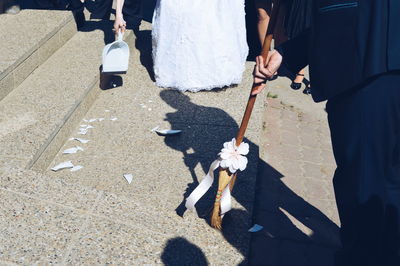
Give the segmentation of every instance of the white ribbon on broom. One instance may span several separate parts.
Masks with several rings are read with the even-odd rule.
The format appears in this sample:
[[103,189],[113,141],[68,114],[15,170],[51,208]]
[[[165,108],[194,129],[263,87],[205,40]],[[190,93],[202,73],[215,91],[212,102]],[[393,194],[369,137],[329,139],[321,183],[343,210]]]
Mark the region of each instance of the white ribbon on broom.
[[[212,163],[207,174],[200,183],[195,189],[189,196],[186,201],[185,207],[189,210],[195,210],[195,205],[201,198],[209,189],[212,185],[214,180],[214,171],[220,167],[228,170],[232,174],[236,173],[237,170],[243,171],[247,166],[248,161],[245,155],[247,155],[249,151],[249,144],[243,142],[238,146],[236,146],[236,139],[234,138],[231,140],[233,141],[225,142],[221,151],[219,154],[219,158]],[[231,209],[231,198],[230,187],[228,186],[222,191],[221,202],[221,215],[223,215]]]

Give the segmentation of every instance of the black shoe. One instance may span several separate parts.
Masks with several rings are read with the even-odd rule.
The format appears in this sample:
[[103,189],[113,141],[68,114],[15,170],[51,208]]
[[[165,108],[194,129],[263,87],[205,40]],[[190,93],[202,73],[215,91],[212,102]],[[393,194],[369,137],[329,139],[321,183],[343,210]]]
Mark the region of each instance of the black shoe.
[[295,90],[299,90],[301,88],[302,84],[303,83],[292,82],[290,86],[291,88]]
[[307,95],[311,95],[311,87],[306,87],[303,91],[303,93]]
[[[292,82],[290,86],[291,88],[295,90],[299,90],[301,88],[302,84],[302,82],[298,83],[293,81]],[[304,81],[304,74],[297,74],[296,77],[298,76],[302,76]]]

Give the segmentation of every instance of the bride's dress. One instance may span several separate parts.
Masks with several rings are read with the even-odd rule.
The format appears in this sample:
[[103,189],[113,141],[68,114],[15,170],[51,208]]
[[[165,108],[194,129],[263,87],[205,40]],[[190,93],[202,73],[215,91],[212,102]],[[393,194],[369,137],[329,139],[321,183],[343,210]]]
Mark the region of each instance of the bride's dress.
[[245,66],[245,62],[248,54],[248,47],[246,39],[244,0],[158,0],[154,14],[152,35],[153,43],[153,53],[154,69],[157,86],[175,88],[184,91],[190,91],[209,90],[240,83]]

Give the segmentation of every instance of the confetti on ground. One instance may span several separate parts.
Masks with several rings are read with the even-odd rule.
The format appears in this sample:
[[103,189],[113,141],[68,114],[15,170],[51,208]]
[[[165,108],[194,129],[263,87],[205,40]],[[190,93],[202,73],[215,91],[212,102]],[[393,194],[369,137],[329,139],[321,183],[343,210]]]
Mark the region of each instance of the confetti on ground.
[[98,121],[100,122],[106,119],[104,118],[99,118]]
[[119,118],[114,117],[109,120],[114,121],[115,121]]
[[154,131],[160,135],[166,136],[167,135],[176,135],[181,133],[183,131],[181,130],[156,130]]
[[75,140],[80,142],[81,143],[85,144],[89,142],[91,140],[88,140],[80,138],[71,138],[68,140]]
[[74,172],[82,169],[84,167],[80,165],[76,165],[78,166],[75,166],[69,170],[72,172]]
[[65,161],[67,162],[63,162],[57,165],[52,168],[51,169],[51,170],[56,172],[60,170],[71,168],[75,167],[74,166],[71,161]]
[[132,182],[133,176],[132,174],[125,174],[123,175],[126,180],[127,180],[128,184],[130,184]]
[[157,126],[155,127],[149,131],[154,132],[160,127],[160,126]]
[[63,151],[63,154],[73,154],[78,152],[79,151],[83,151],[84,149],[79,146],[75,146],[77,147],[70,148]]
[[260,225],[256,224],[254,224],[248,231],[253,233],[256,232],[257,232],[263,229],[264,227]]
[[105,112],[110,112],[110,110],[106,109]]

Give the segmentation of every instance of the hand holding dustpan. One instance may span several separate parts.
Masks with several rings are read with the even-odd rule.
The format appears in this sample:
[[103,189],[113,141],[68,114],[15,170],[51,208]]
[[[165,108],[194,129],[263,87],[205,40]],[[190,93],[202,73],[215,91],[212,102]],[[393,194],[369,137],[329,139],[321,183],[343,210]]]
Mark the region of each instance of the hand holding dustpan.
[[[203,196],[212,185],[214,178],[214,171],[219,168],[218,188],[211,219],[211,225],[220,230],[222,226],[222,216],[231,209],[231,191],[235,183],[237,172],[245,169],[247,165],[247,159],[245,156],[249,151],[249,144],[242,142],[254,106],[257,94],[264,86],[264,84],[253,83],[252,87],[244,115],[238,132],[235,139],[230,142],[226,142],[219,156],[219,158],[212,163],[208,173],[205,177],[192,193],[188,197],[185,205],[187,209],[195,209],[195,205],[199,199]],[[268,29],[267,35],[264,42],[261,55],[266,63],[273,37],[273,31],[277,20],[277,16],[279,12],[279,1],[274,5]]]
[[102,59],[102,72],[112,74],[123,74],[127,72],[129,61],[129,57],[130,53],[129,51],[129,47],[127,43],[123,41],[123,33],[119,29],[117,40],[105,46],[103,50]]

